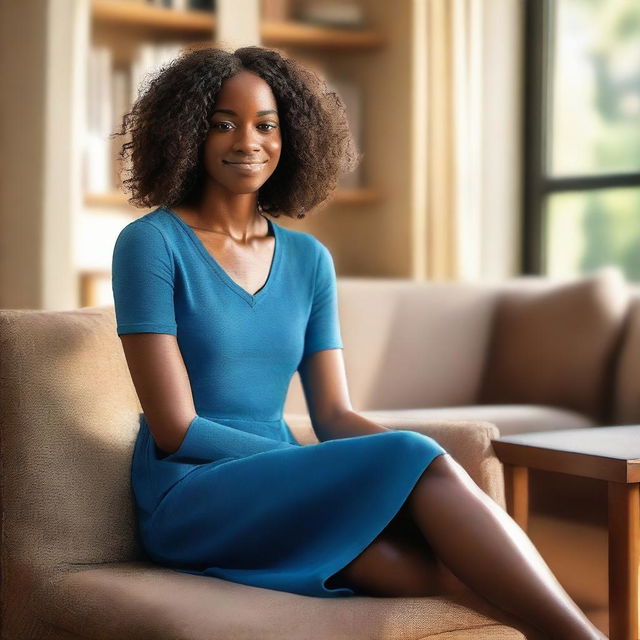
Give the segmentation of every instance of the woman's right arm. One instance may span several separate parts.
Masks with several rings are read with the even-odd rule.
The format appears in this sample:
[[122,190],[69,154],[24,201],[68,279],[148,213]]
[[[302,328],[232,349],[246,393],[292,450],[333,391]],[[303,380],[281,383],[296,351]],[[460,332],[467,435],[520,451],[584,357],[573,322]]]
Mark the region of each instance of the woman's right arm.
[[130,374],[153,438],[159,448],[168,453],[173,453],[178,449],[184,437],[186,428],[196,415],[189,378],[177,341],[176,337],[170,334],[150,333],[138,333],[120,335]]

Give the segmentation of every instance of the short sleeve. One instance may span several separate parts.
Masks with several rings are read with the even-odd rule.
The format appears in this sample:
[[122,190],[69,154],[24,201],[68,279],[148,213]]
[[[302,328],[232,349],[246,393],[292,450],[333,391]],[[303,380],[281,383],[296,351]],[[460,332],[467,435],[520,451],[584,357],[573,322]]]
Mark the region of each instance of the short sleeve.
[[336,275],[334,263],[331,254],[324,244],[319,243],[319,249],[317,260],[313,300],[305,334],[303,358],[317,351],[328,349],[343,348],[339,319]]
[[133,333],[164,333],[177,335],[174,301],[174,269],[172,256],[161,231],[152,224],[141,220],[136,220],[122,229],[115,242],[112,260],[112,286],[118,335]]

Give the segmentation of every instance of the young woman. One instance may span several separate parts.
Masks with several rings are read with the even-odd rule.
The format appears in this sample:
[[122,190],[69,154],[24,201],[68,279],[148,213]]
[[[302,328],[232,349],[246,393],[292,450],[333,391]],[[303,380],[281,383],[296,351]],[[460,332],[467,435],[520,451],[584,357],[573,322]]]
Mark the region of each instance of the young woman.
[[[125,181],[135,205],[157,208],[127,225],[119,235],[113,252],[112,279],[118,332],[143,412],[133,455],[131,475],[142,546],[154,561],[187,573],[213,576],[245,584],[319,597],[432,595],[448,593],[447,574],[495,604],[503,618],[536,637],[563,640],[605,639],[566,594],[521,528],[473,482],[460,465],[432,438],[407,430],[389,430],[356,414],[349,401],[338,318],[335,269],[329,250],[310,234],[280,226],[265,214],[298,218],[327,200],[342,173],[353,170],[359,161],[340,97],[315,73],[274,50],[246,46],[232,53],[212,48],[186,52],[155,75],[124,120],[119,135],[131,134],[120,155],[131,153],[131,177]],[[299,371],[318,444],[300,447],[283,418],[283,407],[291,378]]]

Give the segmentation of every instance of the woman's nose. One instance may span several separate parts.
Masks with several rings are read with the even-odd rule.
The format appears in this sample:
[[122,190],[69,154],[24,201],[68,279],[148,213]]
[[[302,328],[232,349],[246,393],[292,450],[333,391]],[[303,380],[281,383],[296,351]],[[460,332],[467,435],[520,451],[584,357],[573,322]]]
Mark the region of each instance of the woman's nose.
[[259,132],[251,125],[244,127],[238,127],[236,130],[236,134],[234,137],[233,146],[235,150],[250,149],[255,149],[259,148]]

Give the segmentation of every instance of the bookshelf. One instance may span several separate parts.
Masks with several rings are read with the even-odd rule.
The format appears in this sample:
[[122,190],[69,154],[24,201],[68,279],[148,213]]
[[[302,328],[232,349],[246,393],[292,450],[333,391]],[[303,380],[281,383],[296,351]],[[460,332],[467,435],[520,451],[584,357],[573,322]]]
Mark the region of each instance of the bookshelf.
[[214,13],[200,10],[180,10],[124,0],[91,0],[91,18],[97,24],[108,24],[123,27],[147,28],[175,32],[189,32],[205,38],[214,32],[216,27],[216,17]]
[[[303,220],[292,220],[284,216],[278,218],[279,225],[310,232],[328,245],[333,253],[339,275],[411,277],[416,258],[411,238],[413,213],[411,180],[412,140],[411,104],[412,84],[411,68],[412,42],[410,37],[412,12],[410,7],[400,10],[372,0],[358,0],[366,23],[358,28],[302,23],[292,9],[276,18],[265,14],[266,1],[253,0],[259,15],[259,45],[273,47],[315,69],[345,98],[349,119],[356,121],[358,147],[365,155],[357,171],[344,177],[325,209],[317,217],[312,212]],[[218,31],[220,23],[215,11],[179,10],[147,4],[138,0],[90,0],[88,48],[100,47],[109,51],[108,62],[114,72],[126,73],[132,66],[141,47],[168,44],[187,46],[228,46],[231,39]],[[148,212],[131,206],[120,189],[117,153],[123,140],[114,140],[102,155],[113,163],[109,180],[84,180],[81,199],[84,235],[79,240],[87,255],[92,242],[106,242],[105,234],[96,232],[96,225],[103,229],[106,219],[112,220],[109,234],[114,242],[118,231],[129,221]],[[107,303],[105,283],[110,277],[109,265],[103,261],[84,264],[76,269],[80,307]],[[359,114],[351,113],[350,96],[358,99]],[[111,130],[119,126],[124,109],[124,104],[111,125]],[[379,73],[392,73],[382,82]],[[133,90],[130,86],[128,93],[133,100]],[[246,10],[246,3],[237,9]]]
[[302,24],[291,21],[265,21],[261,25],[261,37],[263,46],[272,47],[290,47],[294,46],[309,49],[323,50],[331,52],[346,52],[351,51],[358,52],[375,50],[384,47],[386,40],[378,33],[368,29],[354,30]]
[[206,37],[216,29],[216,19],[215,14],[203,11],[190,10],[184,11],[124,0],[91,0],[91,10],[92,18],[96,23],[141,28],[159,29],[167,31],[195,33],[202,37]]

